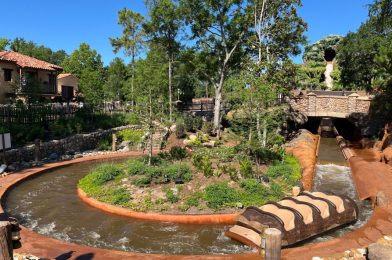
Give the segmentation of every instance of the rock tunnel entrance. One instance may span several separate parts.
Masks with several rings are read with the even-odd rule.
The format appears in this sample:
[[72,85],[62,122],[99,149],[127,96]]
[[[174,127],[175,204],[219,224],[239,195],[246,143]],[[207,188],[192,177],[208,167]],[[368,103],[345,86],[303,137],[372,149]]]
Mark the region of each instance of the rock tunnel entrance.
[[327,48],[324,52],[324,59],[328,62],[332,62],[336,56],[336,51],[332,48]]
[[[348,120],[344,118],[331,118],[331,121],[334,127],[336,128],[337,132],[347,140],[353,141],[357,141],[361,139],[361,131],[352,123]],[[314,134],[319,134],[319,128],[322,122],[323,118],[319,117],[309,117],[307,123],[306,123],[301,127],[305,129],[306,129]]]

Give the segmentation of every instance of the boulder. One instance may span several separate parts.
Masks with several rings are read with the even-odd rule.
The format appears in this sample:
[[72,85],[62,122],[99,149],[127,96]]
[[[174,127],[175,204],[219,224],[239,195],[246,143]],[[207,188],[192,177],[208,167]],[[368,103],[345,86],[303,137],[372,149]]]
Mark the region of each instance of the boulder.
[[174,133],[176,130],[177,126],[175,124],[170,127],[170,132]]
[[392,259],[392,247],[385,245],[374,243],[376,244],[371,244],[368,248],[368,259],[371,260],[379,260]]
[[197,136],[195,135],[190,135],[189,138],[190,142],[191,140],[192,142],[197,140]]
[[128,148],[131,142],[129,141],[123,141],[118,145],[118,149],[121,150],[125,148]]
[[49,159],[52,160],[58,160],[59,159],[59,155],[56,153],[52,153],[49,155]]
[[392,147],[387,147],[387,148],[383,150],[382,155],[382,157],[385,162],[386,163],[392,165]]

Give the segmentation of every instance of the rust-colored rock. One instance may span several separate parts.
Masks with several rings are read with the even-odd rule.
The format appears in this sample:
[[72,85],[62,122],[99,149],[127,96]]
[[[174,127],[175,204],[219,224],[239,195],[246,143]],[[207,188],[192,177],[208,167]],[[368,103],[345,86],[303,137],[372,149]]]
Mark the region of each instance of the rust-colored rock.
[[392,165],[392,147],[390,146],[383,150],[382,154],[382,158],[385,163]]
[[310,191],[312,190],[315,171],[315,167],[317,160],[318,150],[320,138],[318,135],[314,135],[306,130],[301,130],[299,136],[294,139],[286,145],[286,151],[296,157],[300,162],[302,170],[302,183],[305,190]]

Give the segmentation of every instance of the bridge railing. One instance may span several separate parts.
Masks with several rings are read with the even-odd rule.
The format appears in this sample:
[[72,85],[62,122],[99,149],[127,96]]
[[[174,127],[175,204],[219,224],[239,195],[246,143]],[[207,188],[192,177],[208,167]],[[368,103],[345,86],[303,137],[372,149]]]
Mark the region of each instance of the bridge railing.
[[343,92],[332,94],[328,92],[319,93],[319,94],[311,92],[306,95],[302,95],[290,99],[290,104],[293,109],[304,113],[308,116],[319,117],[331,117],[344,118],[353,113],[359,113],[368,114],[372,98],[368,96],[361,96],[356,93],[352,93],[349,95],[338,95]]

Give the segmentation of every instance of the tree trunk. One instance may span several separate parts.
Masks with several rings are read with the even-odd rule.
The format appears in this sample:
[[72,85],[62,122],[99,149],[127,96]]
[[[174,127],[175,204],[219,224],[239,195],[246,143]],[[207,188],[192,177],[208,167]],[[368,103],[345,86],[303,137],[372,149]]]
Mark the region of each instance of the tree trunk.
[[257,112],[256,119],[256,125],[257,133],[259,141],[260,143],[262,139],[261,129],[260,122],[260,116],[259,109],[258,107],[256,114]]
[[262,146],[265,147],[266,147],[267,143],[267,123],[265,119],[263,121],[263,137]]
[[169,117],[170,123],[172,120],[172,54],[169,54],[169,61],[168,65],[169,65],[168,71],[169,81]]
[[1,221],[0,224],[0,259],[8,260],[12,260],[13,258],[13,250],[11,232],[11,226],[10,222],[5,221]]
[[131,86],[131,107],[133,113],[134,111],[134,88],[135,72],[135,55],[133,52],[132,57],[132,69]]
[[214,112],[214,132],[217,133],[219,132],[220,124],[220,114],[221,102],[222,98],[221,87],[219,86],[218,85],[215,89],[215,95]]
[[214,114],[214,132],[218,135],[218,139],[220,136],[220,122],[221,116],[220,118],[220,113],[222,98],[222,90],[224,82],[224,73],[223,68],[220,73],[220,78],[219,85],[218,83],[215,87],[215,95]]
[[150,138],[149,154],[149,158],[148,165],[151,166],[152,160],[153,142],[152,119],[152,97],[151,86],[149,89],[149,130]]

